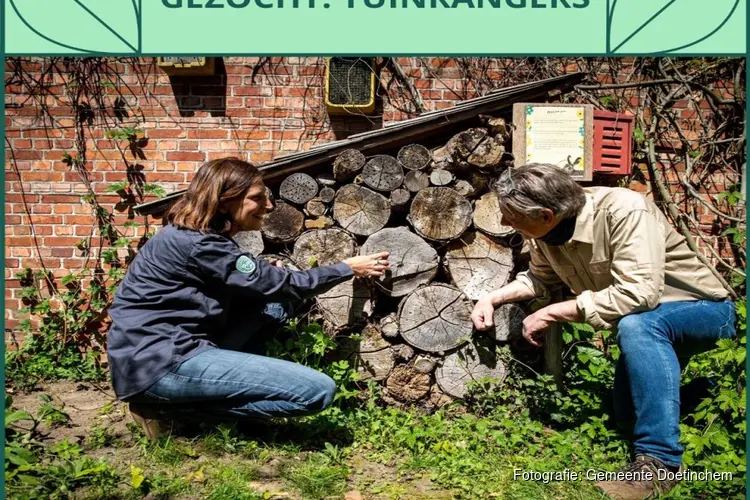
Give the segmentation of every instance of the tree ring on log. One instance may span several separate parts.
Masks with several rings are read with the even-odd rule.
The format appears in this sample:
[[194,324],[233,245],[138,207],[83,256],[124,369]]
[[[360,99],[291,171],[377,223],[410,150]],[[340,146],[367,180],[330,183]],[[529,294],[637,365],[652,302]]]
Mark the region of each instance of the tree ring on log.
[[295,242],[292,257],[299,267],[306,270],[316,266],[326,266],[336,264],[356,254],[356,242],[354,237],[343,229],[335,228],[309,230],[300,235]]
[[411,194],[407,189],[398,188],[391,192],[390,199],[391,206],[394,211],[400,212],[404,211],[408,209],[411,196]]
[[457,238],[471,225],[472,213],[471,203],[454,190],[446,187],[431,187],[419,191],[413,199],[410,209],[409,221],[419,235],[434,241],[447,241]]
[[327,204],[331,203],[334,200],[336,193],[335,189],[327,186],[320,189],[318,197],[323,202]]
[[304,226],[304,214],[299,210],[293,206],[282,201],[278,201],[274,210],[267,214],[261,230],[263,235],[270,241],[285,243],[291,242],[295,238],[301,233]]
[[475,227],[481,231],[492,236],[501,237],[511,236],[515,231],[512,227],[503,224],[497,195],[494,191],[490,191],[481,196],[479,199],[475,201],[475,206],[473,214],[473,222]]
[[411,171],[406,173],[403,184],[405,188],[410,192],[415,193],[430,186],[430,177],[427,173],[420,171]]
[[243,231],[236,234],[233,239],[239,246],[242,250],[249,253],[255,257],[259,256],[264,250],[264,244],[261,231]]
[[381,332],[384,337],[390,338],[394,338],[398,336],[399,332],[399,328],[397,316],[394,312],[380,319],[380,326]]
[[449,244],[445,259],[449,273],[455,285],[473,300],[477,300],[486,294],[498,289],[505,285],[514,266],[512,250],[502,245],[480,232],[474,231],[467,231],[460,238],[453,241]]
[[451,286],[442,284],[433,284],[418,289],[411,293],[401,302],[398,313],[401,335],[409,344],[418,349],[428,352],[439,352],[452,349],[464,343],[470,336],[473,330],[473,324],[470,318],[473,307],[472,302],[459,290]]
[[418,144],[410,144],[401,148],[396,157],[403,167],[409,170],[422,170],[428,165],[431,159],[431,152],[425,147]]
[[315,299],[318,307],[323,317],[335,332],[349,327],[363,324],[372,313],[371,289],[364,280],[357,279],[351,279],[335,286],[326,292],[317,295]]
[[343,182],[347,182],[356,176],[362,169],[366,162],[365,156],[359,151],[355,149],[348,149],[339,154],[334,161],[333,166],[333,174],[336,181]]
[[503,382],[507,374],[507,367],[495,354],[493,350],[470,343],[446,357],[436,370],[435,375],[436,381],[441,390],[447,394],[456,398],[462,398],[466,396],[468,383],[487,377]]
[[361,186],[350,184],[339,189],[334,202],[333,211],[334,218],[340,226],[356,235],[367,236],[376,232],[383,228],[389,220],[391,212],[389,200],[380,194]]
[[360,377],[361,383],[370,380],[381,381],[385,379],[395,366],[394,354],[391,344],[382,338],[377,328],[373,325],[368,325],[363,330],[361,340],[355,340],[349,337],[340,338],[339,349],[345,356],[345,358],[353,360],[353,365]]
[[283,180],[279,188],[279,193],[282,198],[290,202],[300,205],[304,205],[318,194],[318,185],[315,179],[309,175],[304,173],[299,172],[290,175]]
[[431,172],[430,177],[430,181],[433,185],[438,186],[445,186],[453,182],[454,178],[453,174],[447,170],[441,169],[436,169]]
[[404,173],[403,168],[399,162],[391,156],[387,155],[376,155],[367,162],[364,167],[361,175],[363,182],[373,189],[380,191],[390,192],[396,189],[402,185],[404,178]]
[[375,281],[379,288],[387,295],[397,297],[407,295],[420,286],[428,283],[437,275],[439,260],[436,250],[406,227],[398,227],[396,228],[385,228],[370,236],[360,249],[360,255],[367,255],[385,251],[390,253],[389,259],[390,269]]
[[318,198],[314,198],[306,203],[304,212],[308,215],[314,217],[319,217],[325,215],[328,208],[324,202]]

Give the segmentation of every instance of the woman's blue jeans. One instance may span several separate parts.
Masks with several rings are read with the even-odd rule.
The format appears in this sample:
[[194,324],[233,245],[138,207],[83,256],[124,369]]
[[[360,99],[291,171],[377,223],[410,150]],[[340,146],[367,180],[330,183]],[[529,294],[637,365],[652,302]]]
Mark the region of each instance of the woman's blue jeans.
[[718,339],[732,338],[736,335],[735,322],[735,305],[730,301],[710,301],[702,300],[665,303],[661,304],[651,311],[624,316],[619,322],[617,340],[621,353],[615,371],[615,414],[620,420],[635,414],[634,440],[635,454],[653,457],[670,466],[676,467],[681,465],[683,449],[679,444],[680,388],[681,360],[683,366],[690,356],[714,348]]
[[182,422],[201,422],[212,423],[307,415],[319,412],[331,404],[335,391],[335,382],[325,374],[301,365],[248,352],[262,348],[262,342],[258,339],[259,333],[275,332],[287,317],[290,309],[279,304],[269,303],[261,314],[246,314],[248,320],[235,323],[214,348],[197,354],[157,381],[142,394],[132,399],[151,417],[169,419]]

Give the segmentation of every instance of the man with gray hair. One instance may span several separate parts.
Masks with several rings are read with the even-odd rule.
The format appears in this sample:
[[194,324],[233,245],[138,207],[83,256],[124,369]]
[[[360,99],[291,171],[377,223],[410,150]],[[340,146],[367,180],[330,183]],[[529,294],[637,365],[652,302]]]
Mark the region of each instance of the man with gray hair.
[[553,165],[531,164],[506,170],[495,185],[504,224],[512,226],[527,240],[531,250],[530,267],[509,284],[480,298],[471,315],[477,330],[492,328],[493,309],[502,303],[539,298],[549,300],[551,288],[565,285],[574,293],[576,299],[550,304],[529,315],[523,322],[523,336],[534,346],[540,345],[547,327],[554,322],[585,322],[599,330],[616,329],[620,353],[615,372],[615,404],[619,414],[635,414],[634,441],[635,461],[626,467],[625,472],[645,472],[622,477],[652,477],[652,480],[608,481],[596,485],[613,498],[638,499],[671,490],[677,481],[661,479],[681,469],[683,447],[679,444],[679,406],[680,366],[679,359],[712,348],[717,339],[735,337],[735,308],[723,286],[689,248],[684,238],[674,230],[654,203],[638,193],[622,188],[594,187],[584,189],[567,174]]

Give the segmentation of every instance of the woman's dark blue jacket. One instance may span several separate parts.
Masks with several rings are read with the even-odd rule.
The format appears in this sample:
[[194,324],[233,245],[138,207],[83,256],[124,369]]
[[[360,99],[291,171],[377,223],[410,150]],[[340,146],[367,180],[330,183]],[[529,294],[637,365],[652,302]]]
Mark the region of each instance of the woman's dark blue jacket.
[[109,312],[112,322],[108,335],[107,352],[114,390],[122,401],[143,391],[182,362],[207,349],[216,348],[216,340],[226,329],[230,308],[234,314],[263,309],[256,306],[271,302],[297,301],[325,292],[337,284],[353,277],[353,270],[345,263],[303,271],[293,271],[277,267],[244,251],[230,238],[216,234],[206,234],[167,225],[146,243],[131,264],[123,281],[116,292]]

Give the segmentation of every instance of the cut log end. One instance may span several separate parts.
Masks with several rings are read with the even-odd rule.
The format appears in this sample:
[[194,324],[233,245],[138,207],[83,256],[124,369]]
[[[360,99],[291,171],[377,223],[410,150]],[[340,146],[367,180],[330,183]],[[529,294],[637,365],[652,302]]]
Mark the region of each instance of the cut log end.
[[390,205],[387,199],[380,194],[361,186],[349,184],[339,190],[334,201],[333,212],[334,219],[343,228],[357,235],[368,236],[382,229],[389,220],[391,213]]
[[513,254],[512,249],[506,247],[480,232],[468,231],[458,239],[453,241],[448,247],[445,259],[448,271],[455,285],[473,300],[477,300],[486,294],[498,289],[505,285],[513,268]]
[[430,376],[427,374],[422,374],[407,366],[402,365],[394,368],[387,380],[386,385],[389,394],[396,399],[406,402],[415,402],[427,396],[430,390]]
[[396,158],[386,155],[377,155],[369,160],[363,168],[361,176],[364,183],[371,188],[380,191],[390,192],[396,189],[402,185],[404,177],[403,168]]
[[343,182],[351,181],[362,169],[366,162],[366,158],[360,151],[353,149],[343,151],[334,161],[333,168],[333,175],[336,181]]
[[382,381],[390,374],[395,365],[395,359],[394,352],[391,346],[381,335],[376,326],[368,325],[362,331],[361,340],[354,340],[350,338],[341,339],[339,349],[346,358],[352,360],[353,365],[360,377],[360,382],[366,382],[370,380]]
[[355,255],[356,255],[356,242],[353,236],[339,228],[329,228],[331,229],[309,230],[298,237],[295,243],[292,258],[301,268],[306,269],[316,266],[325,266],[335,264]]
[[416,232],[427,239],[435,241],[448,241],[458,237],[471,225],[472,211],[471,204],[454,189],[443,187],[434,187],[421,190],[415,197],[411,205],[409,219]]
[[280,196],[285,200],[299,205],[303,205],[315,197],[318,191],[318,185],[314,178],[304,173],[294,173],[283,180],[280,186],[279,191]]
[[456,182],[454,188],[459,194],[467,198],[471,198],[475,195],[477,191],[475,187],[469,182],[465,180],[461,179]]
[[324,202],[319,199],[312,199],[306,203],[305,208],[305,213],[310,216],[315,217],[319,217],[325,215],[327,208]]
[[399,332],[399,327],[397,317],[395,313],[391,313],[381,319],[380,324],[380,328],[383,335],[388,338],[394,338],[398,336]]
[[430,177],[427,173],[419,171],[411,171],[406,174],[404,180],[404,186],[409,192],[415,193],[430,186]]
[[336,192],[332,187],[327,186],[322,188],[319,193],[318,197],[322,202],[328,204],[332,202],[335,198]]
[[430,181],[432,185],[437,186],[445,186],[451,183],[455,179],[452,173],[446,170],[438,169],[431,172],[430,177]]
[[398,161],[408,170],[423,170],[429,163],[431,158],[431,154],[429,150],[423,146],[416,144],[411,144],[401,148],[398,153],[397,156]]
[[476,201],[473,216],[473,222],[475,227],[481,231],[492,236],[505,237],[512,235],[515,231],[513,228],[502,223],[502,216],[497,195],[493,192],[487,192]]
[[418,289],[407,296],[401,303],[398,315],[401,335],[409,344],[418,349],[428,352],[440,352],[452,349],[464,343],[471,334],[473,329],[473,324],[470,317],[473,306],[472,302],[461,292],[453,287],[441,284],[433,284]]
[[407,295],[422,285],[429,283],[437,275],[439,260],[437,253],[428,243],[405,227],[385,228],[369,237],[360,250],[360,255],[368,255],[388,250],[390,268],[385,275],[379,278],[376,282],[381,290],[387,295],[396,297]]
[[455,398],[462,398],[466,396],[469,385],[472,381],[477,381],[485,377],[502,382],[507,374],[507,369],[503,362],[497,358],[492,349],[470,343],[446,357],[435,372],[436,382],[442,391]]
[[360,279],[353,279],[337,285],[328,291],[316,296],[315,300],[323,317],[334,332],[366,323],[367,319],[372,313],[372,299],[370,287]]
[[405,189],[400,188],[391,192],[390,200],[391,206],[394,211],[401,212],[408,210],[411,197],[411,193]]
[[301,233],[304,226],[304,214],[293,206],[282,201],[278,201],[275,208],[272,212],[268,213],[263,223],[262,230],[263,235],[269,240],[275,242],[287,243],[292,241]]
[[243,251],[247,252],[256,257],[263,253],[264,249],[264,245],[261,231],[244,231],[235,235],[234,239]]

